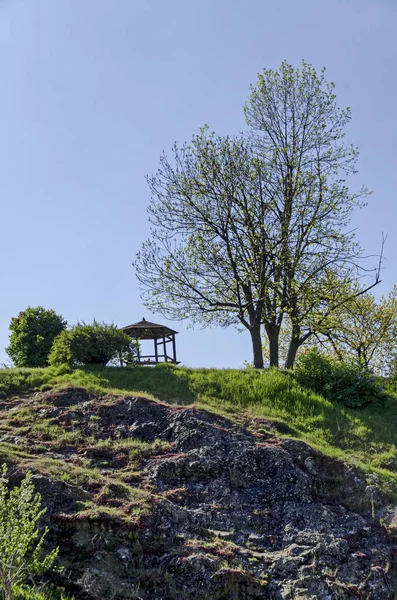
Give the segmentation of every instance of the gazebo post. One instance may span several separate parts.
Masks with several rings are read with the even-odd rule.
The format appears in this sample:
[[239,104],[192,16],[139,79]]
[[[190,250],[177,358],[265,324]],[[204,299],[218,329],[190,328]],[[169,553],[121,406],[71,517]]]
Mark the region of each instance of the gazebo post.
[[175,334],[172,334],[172,338],[173,354],[173,359],[175,363],[177,362],[176,357],[176,347]]
[[137,352],[138,364],[140,361],[140,355],[139,340],[137,340],[138,343],[136,345]]
[[164,361],[167,362],[167,357],[166,342],[164,334],[163,336],[163,341],[164,357]]
[[156,364],[158,364],[158,340],[156,337],[154,340],[155,359]]

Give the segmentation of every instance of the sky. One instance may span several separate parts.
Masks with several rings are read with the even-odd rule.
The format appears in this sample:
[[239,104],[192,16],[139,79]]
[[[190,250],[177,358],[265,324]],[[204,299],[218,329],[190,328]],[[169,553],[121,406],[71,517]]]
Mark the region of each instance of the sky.
[[162,151],[168,152],[174,142],[185,142],[206,123],[219,134],[236,134],[244,128],[242,107],[262,68],[276,69],[284,59],[298,67],[303,58],[317,68],[327,67],[327,78],[335,82],[338,105],[352,108],[352,120],[347,131],[347,140],[360,148],[359,170],[352,185],[365,185],[373,191],[366,208],[353,216],[358,238],[369,254],[379,252],[382,232],[388,234],[381,284],[376,288],[376,295],[387,294],[397,279],[397,204],[395,179],[397,163],[397,93],[396,62],[397,1],[387,0],[211,0],[0,0],[0,180],[1,224],[0,363],[6,363],[10,319],[30,305],[54,309],[70,322],[98,320],[124,326],[144,318],[176,328],[178,358],[187,366],[239,368],[252,359],[249,334],[230,328],[192,329],[144,309],[131,262],[150,233],[146,210],[151,196],[144,176],[157,170]]

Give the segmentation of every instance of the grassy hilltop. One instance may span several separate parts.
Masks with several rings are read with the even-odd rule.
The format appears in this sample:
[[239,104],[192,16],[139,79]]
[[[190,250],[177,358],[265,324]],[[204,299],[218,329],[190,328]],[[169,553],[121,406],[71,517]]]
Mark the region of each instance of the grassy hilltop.
[[397,496],[397,396],[389,392],[383,407],[369,407],[353,410],[330,402],[321,396],[301,387],[291,373],[275,371],[196,369],[161,365],[154,368],[143,367],[125,368],[112,367],[75,370],[65,368],[29,369],[4,369],[0,371],[0,398],[4,398],[0,420],[0,433],[15,428],[15,434],[23,434],[28,426],[39,435],[48,436],[55,439],[65,437],[65,432],[51,425],[37,413],[27,411],[22,402],[14,409],[11,424],[9,412],[5,410],[8,398],[33,391],[70,386],[79,386],[90,392],[105,396],[138,395],[156,399],[175,405],[188,405],[225,415],[237,422],[254,426],[256,418],[274,420],[274,428],[278,435],[301,439],[327,455],[344,461],[356,466],[366,473],[378,476],[389,488],[393,496]]

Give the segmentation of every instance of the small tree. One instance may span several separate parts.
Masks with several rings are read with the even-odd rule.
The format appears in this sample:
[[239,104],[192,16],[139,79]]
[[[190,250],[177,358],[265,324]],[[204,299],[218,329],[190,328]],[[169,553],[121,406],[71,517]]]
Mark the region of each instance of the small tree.
[[20,486],[15,486],[10,492],[8,488],[7,467],[3,462],[0,477],[0,579],[3,589],[4,600],[11,600],[14,586],[24,581],[30,576],[38,575],[51,568],[58,554],[58,547],[46,555],[43,546],[44,540],[48,530],[47,526],[41,534],[36,525],[47,509],[41,507],[41,495],[34,492],[34,488],[31,473],[27,473],[26,478],[22,480]]
[[387,297],[382,296],[378,302],[372,294],[368,293],[353,297],[350,301],[339,307],[332,316],[330,322],[317,337],[318,346],[332,353],[341,360],[350,359],[363,367],[372,369],[379,374],[386,375],[397,352],[397,286],[394,286]]
[[[328,357],[357,364],[380,375],[388,375],[397,352],[397,286],[394,286],[387,297],[382,296],[378,302],[372,294],[361,288],[358,281],[338,278],[333,282],[324,280],[315,283],[320,290],[311,304],[302,305],[300,313],[293,318],[284,319],[279,338],[280,355],[285,361],[285,367],[293,367],[288,361],[292,338],[295,334],[295,354],[302,349],[315,348]],[[268,362],[268,351],[264,345],[264,358]]]
[[69,330],[62,331],[60,335],[54,340],[53,346],[49,358],[50,365],[68,364],[74,366],[95,364],[104,366],[114,359],[134,354],[135,348],[130,338],[113,324],[110,325],[94,321],[92,325],[83,323],[79,323]]
[[20,312],[17,317],[11,319],[10,328],[10,343],[6,351],[16,367],[44,367],[48,365],[48,358],[54,339],[67,327],[67,322],[53,310],[47,310],[40,306],[36,307],[29,307],[24,311]]
[[[356,268],[343,270],[337,274],[334,270],[330,269],[324,272],[322,276],[305,284],[305,291],[295,309],[288,311],[283,321],[279,338],[280,355],[285,359],[285,368],[292,368],[298,351],[302,346],[309,347],[318,347],[324,350],[327,345],[327,352],[333,354],[338,358],[342,358],[341,352],[337,352],[335,344],[330,344],[330,336],[339,332],[346,328],[348,315],[353,316],[356,306],[362,306],[365,298],[374,298],[368,291],[379,283],[379,270],[373,283],[363,288],[355,275]],[[367,312],[367,326],[374,317]],[[348,358],[354,358],[351,351]],[[361,324],[364,326],[364,319]]]

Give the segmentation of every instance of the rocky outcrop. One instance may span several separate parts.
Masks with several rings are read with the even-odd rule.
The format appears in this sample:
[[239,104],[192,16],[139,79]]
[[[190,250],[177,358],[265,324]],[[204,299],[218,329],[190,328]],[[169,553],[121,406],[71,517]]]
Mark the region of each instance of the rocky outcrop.
[[[99,483],[90,483],[85,490],[40,477],[37,484],[49,509],[48,515],[54,542],[58,543],[67,566],[64,576],[78,598],[86,599],[219,600],[223,599],[320,600],[362,599],[375,600],[397,599],[397,572],[396,513],[386,507],[382,493],[346,464],[325,456],[300,441],[278,437],[272,423],[257,419],[240,425],[214,414],[189,408],[177,408],[138,397],[93,399],[78,390],[68,390],[57,394],[46,393],[42,415],[61,427],[74,427],[91,442],[57,452],[55,458],[84,463],[116,481],[117,475],[123,484],[106,491],[100,503],[98,497]],[[135,471],[128,467],[128,458],[117,443],[132,438],[153,449],[135,458]],[[141,492],[145,509],[141,511],[139,496],[134,502],[123,497],[123,485]],[[103,510],[88,511],[81,508],[87,496],[96,497]],[[116,450],[112,451],[112,443],[96,447],[92,442],[93,435],[98,440],[113,440]]]

